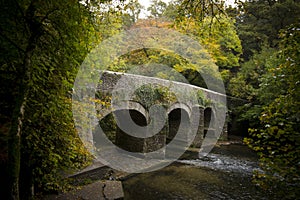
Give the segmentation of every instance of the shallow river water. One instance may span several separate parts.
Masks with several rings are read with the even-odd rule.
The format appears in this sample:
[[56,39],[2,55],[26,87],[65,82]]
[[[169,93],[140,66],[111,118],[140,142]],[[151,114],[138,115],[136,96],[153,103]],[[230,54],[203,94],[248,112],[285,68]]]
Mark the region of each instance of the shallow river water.
[[259,170],[255,154],[243,145],[235,144],[223,145],[214,148],[212,152],[207,157],[199,159],[196,150],[192,150],[185,153],[179,161],[169,166],[157,171],[130,176],[123,181],[123,186],[125,194],[125,200],[160,200],[164,199],[185,200],[197,200],[238,199],[245,200],[252,199],[259,200],[276,199],[275,196],[260,189],[252,183],[252,170]]

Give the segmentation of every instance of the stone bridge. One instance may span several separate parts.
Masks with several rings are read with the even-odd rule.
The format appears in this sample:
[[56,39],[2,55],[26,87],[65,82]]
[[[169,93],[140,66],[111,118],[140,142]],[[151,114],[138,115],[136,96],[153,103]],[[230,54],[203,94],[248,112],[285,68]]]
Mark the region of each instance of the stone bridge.
[[[85,116],[93,119],[91,124],[80,124],[81,127],[87,126],[94,127],[98,124],[100,128],[114,144],[123,149],[132,152],[139,152],[143,153],[152,152],[162,148],[171,142],[176,139],[178,146],[190,147],[188,146],[200,147],[205,139],[214,141],[227,138],[227,126],[225,117],[227,112],[226,101],[226,95],[203,88],[184,83],[157,78],[130,74],[106,71],[101,73],[99,82],[96,87],[89,88],[94,100],[91,107],[91,112],[96,112],[97,116]],[[88,128],[81,136],[85,142],[89,143],[93,149],[101,144],[93,128]],[[81,99],[85,98],[83,93],[77,91],[77,98]]]

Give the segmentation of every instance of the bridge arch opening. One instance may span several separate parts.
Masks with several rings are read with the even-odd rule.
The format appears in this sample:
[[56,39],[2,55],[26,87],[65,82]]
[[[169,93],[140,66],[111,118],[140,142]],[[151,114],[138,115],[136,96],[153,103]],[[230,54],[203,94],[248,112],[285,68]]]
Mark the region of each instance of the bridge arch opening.
[[[131,152],[143,152],[144,148],[144,138],[140,138],[130,135],[122,130],[117,126],[116,137],[116,145],[124,150]],[[114,114],[117,119],[115,120],[119,120],[119,124],[122,126],[127,126],[125,118],[128,117],[127,113],[129,112],[131,119],[136,125],[141,126],[147,126],[147,120],[145,116],[140,112],[136,110],[128,109],[123,109],[125,110],[120,110],[114,111]]]
[[[128,111],[129,113],[132,121],[137,125],[142,126],[146,126],[147,124],[147,120],[145,116],[140,112],[136,110],[132,109],[119,109],[121,110],[116,110],[108,114],[99,121],[99,124],[101,128],[111,142],[120,148],[127,151],[134,152],[143,152],[144,148],[144,140],[145,139],[132,136],[129,134],[120,129],[117,124],[117,120],[119,120],[118,123],[122,126],[126,126],[126,120],[123,120],[128,117]],[[94,136],[94,141],[96,146],[97,144],[102,142],[100,141],[97,142],[97,137]]]
[[185,109],[181,108],[176,108],[170,111],[168,115],[168,126],[169,128],[166,139],[166,144],[165,157],[169,159],[173,159],[177,158],[178,154],[178,152],[182,152],[186,150],[188,147],[188,139],[190,131],[190,120],[188,112]]
[[215,131],[213,127],[210,127],[210,124],[213,124],[215,119],[214,113],[211,107],[208,107],[204,109],[204,139],[208,134],[213,135]]
[[187,138],[189,131],[188,131],[190,127],[190,120],[188,112],[185,109],[181,108],[174,108],[168,115],[168,120],[169,130],[167,134],[166,142],[167,144],[171,142],[180,130],[181,132],[184,131],[187,133],[185,138],[183,138],[181,139],[187,141]]

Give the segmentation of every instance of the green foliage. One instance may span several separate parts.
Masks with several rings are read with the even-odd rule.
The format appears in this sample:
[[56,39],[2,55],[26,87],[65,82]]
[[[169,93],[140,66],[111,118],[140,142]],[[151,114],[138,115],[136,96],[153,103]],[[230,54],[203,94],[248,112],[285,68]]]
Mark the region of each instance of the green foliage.
[[126,72],[132,70],[135,66],[142,65],[147,65],[152,69],[148,69],[148,73],[152,73],[151,71],[156,69],[151,68],[152,65],[157,65],[157,67],[160,67],[156,64],[158,64],[172,68],[176,65],[184,66],[188,65],[188,62],[184,59],[179,56],[171,52],[154,49],[149,49],[145,48],[143,49],[135,50],[135,51],[127,53],[116,60],[108,69],[112,71]]
[[[64,4],[58,4],[54,2],[47,4],[42,4],[39,2],[35,4],[38,14],[45,13],[45,22],[39,22],[42,30],[41,37],[37,39],[34,51],[30,58],[30,64],[29,68],[31,75],[27,83],[28,96],[25,111],[21,148],[21,165],[26,166],[24,169],[28,168],[32,176],[32,181],[37,192],[41,192],[62,189],[61,180],[62,171],[68,171],[82,167],[87,164],[90,157],[79,139],[73,124],[69,94],[77,68],[88,50],[90,44],[85,31],[89,30],[89,35],[93,29],[88,18],[88,13],[81,5],[71,2],[67,2]],[[21,171],[21,176],[25,176],[26,171]],[[80,26],[88,28],[83,30],[78,28]],[[38,20],[40,16],[32,16]],[[52,13],[47,15],[47,12]]]
[[285,87],[279,87],[279,84],[283,85],[284,79],[281,75],[276,76],[273,72],[277,69],[273,66],[277,66],[284,61],[281,60],[286,58],[283,58],[278,55],[279,30],[297,21],[298,16],[300,16],[299,9],[299,3],[294,1],[287,0],[281,1],[270,1],[261,0],[257,1],[252,1],[240,2],[235,11],[230,10],[231,14],[236,14],[236,23],[238,35],[241,38],[243,49],[242,61],[240,69],[234,78],[231,79],[228,85],[228,92],[229,94],[239,98],[245,99],[249,102],[243,106],[237,107],[233,112],[239,116],[239,121],[247,121],[251,127],[259,127],[259,117],[261,113],[263,105],[267,105],[273,101],[275,97],[284,92]]
[[204,18],[208,16],[213,17],[219,14],[224,14],[224,2],[208,0],[192,0],[194,1],[188,0],[179,0],[180,4],[179,15],[177,19],[178,21],[182,20],[182,16],[184,18],[187,16],[192,18],[198,21],[202,21]]
[[264,47],[260,53],[256,53],[250,60],[241,64],[241,68],[235,77],[230,80],[228,89],[230,94],[236,97],[247,100],[249,102],[241,106],[235,108],[234,112],[239,114],[239,121],[248,121],[251,128],[252,127],[258,127],[259,116],[262,110],[262,105],[268,104],[272,100],[272,96],[275,94],[276,90],[270,89],[267,93],[267,90],[262,91],[262,87],[269,85],[263,82],[266,76],[271,76],[267,72],[269,68],[277,65],[280,61],[278,57],[275,49]]
[[150,7],[149,6],[147,10],[150,12],[150,17],[156,18],[160,18],[164,15],[163,14],[167,7],[167,4],[164,2],[160,0],[152,0],[151,3],[152,3]]
[[203,92],[199,90],[198,92],[197,90],[197,96],[199,105],[204,106],[202,107],[207,107],[211,105],[212,104],[211,100],[206,98]]
[[174,1],[169,2],[163,13],[163,17],[169,20],[173,20],[172,21],[176,19],[178,15],[180,5],[180,1],[178,0],[177,1],[173,0]]
[[[174,93],[170,91],[168,87],[157,86],[148,84],[150,85],[144,85],[137,90],[136,90],[134,94],[135,94],[134,100],[138,101],[139,102],[144,106],[147,108],[149,108],[153,105],[157,104],[168,105],[176,102],[177,101],[177,97]],[[203,106],[204,108],[212,104],[211,100],[207,99],[202,91],[198,90],[200,91],[197,91],[196,96],[198,100],[199,105]],[[190,96],[195,94],[193,92],[190,94],[181,95],[183,96],[188,100],[193,97]]]
[[111,113],[109,114],[102,119],[99,123],[101,127],[101,128],[108,138],[108,139],[114,143],[116,138],[117,123],[116,122],[113,114]]
[[211,17],[206,17],[203,21],[198,30],[200,41],[206,48],[213,58],[220,69],[230,69],[239,66],[239,58],[242,52],[241,43],[237,34],[236,29],[234,25],[234,20],[231,19],[222,15],[218,15],[213,18]]
[[131,23],[135,23],[139,18],[140,13],[143,8],[143,6],[136,0],[131,0],[125,5],[124,10],[125,11],[129,11],[130,15],[129,13],[130,17]]
[[286,199],[296,199],[299,195],[299,182],[300,178],[299,165],[299,144],[300,140],[299,127],[299,88],[298,84],[300,79],[299,74],[299,25],[293,25],[279,34],[280,30],[297,21],[299,17],[299,2],[286,0],[282,1],[268,1],[261,0],[242,3],[243,12],[238,15],[237,20],[238,33],[242,41],[243,49],[243,58],[247,61],[241,64],[241,68],[236,77],[231,80],[229,85],[230,93],[234,96],[248,100],[247,104],[236,108],[234,112],[238,113],[240,120],[247,120],[252,128],[249,131],[250,137],[245,139],[245,143],[258,153],[260,160],[260,164],[263,171],[257,171],[254,177],[255,183],[266,189],[271,189]]
[[[74,0],[66,1],[7,1],[1,3],[0,35],[1,49],[5,54],[0,58],[1,82],[0,94],[5,97],[1,102],[1,115],[13,120],[11,127],[15,127],[20,122],[24,127],[19,126],[20,131],[12,132],[10,138],[15,140],[10,145],[10,155],[14,156],[15,163],[8,167],[16,169],[13,174],[19,175],[18,168],[21,167],[21,178],[20,189],[23,194],[22,198],[28,198],[26,188],[30,188],[32,183],[36,186],[35,191],[40,192],[62,189],[61,176],[63,172],[82,167],[87,164],[91,157],[80,141],[73,122],[70,98],[71,89],[79,66],[88,52],[100,41],[119,31],[123,24],[121,14],[115,10],[110,9],[106,12],[97,10],[98,5],[104,6],[98,1],[89,1],[86,5]],[[20,112],[12,113],[13,109],[24,111],[24,116],[19,116]],[[19,154],[20,143],[15,136],[21,137],[21,154]],[[14,191],[14,197],[18,198],[18,191]],[[21,166],[18,153],[21,157]],[[21,109],[21,105],[26,107]],[[14,177],[17,182],[18,177]],[[108,24],[112,26],[103,26]]]
[[[76,132],[73,121],[71,110],[71,100],[67,98],[46,95],[38,91],[32,95],[28,104],[22,140],[22,150],[23,159],[27,161],[22,164],[25,164],[32,168],[33,178],[37,191],[44,191],[63,190],[66,185],[62,178],[62,170],[69,173],[76,169],[81,168],[89,164],[91,157],[83,145]],[[34,99],[39,99],[38,101]]]
[[229,90],[231,94],[237,97],[249,100],[249,101],[253,101],[257,99],[257,90],[260,88],[263,75],[265,74],[267,69],[277,64],[276,50],[271,48],[265,47],[260,53],[256,53],[249,61],[243,63],[240,70],[237,74],[235,78],[231,79]]
[[172,92],[170,91],[168,87],[166,87],[151,85],[147,84],[149,85],[144,85],[142,86],[134,92],[135,98],[134,96],[134,100],[135,100],[142,104],[147,109],[156,104],[162,104],[162,105],[166,104],[170,104],[170,102],[176,102],[176,95]]
[[[176,81],[182,82],[186,82],[186,79],[190,83],[202,87],[207,87],[203,79],[200,74],[200,72],[209,76],[216,78],[215,76],[217,69],[216,65],[207,57],[207,53],[205,50],[198,52],[193,52],[200,54],[203,59],[196,61],[199,63],[193,64],[189,63],[188,61],[180,56],[175,54],[172,52],[154,49],[148,49],[144,48],[126,54],[122,56],[110,65],[108,69],[112,71],[126,72],[136,74],[155,77]],[[182,76],[178,75],[179,72]]]
[[[208,74],[209,69],[213,69],[221,73],[221,77],[226,87],[228,83],[232,76],[232,72],[236,71],[240,61],[240,56],[242,52],[242,47],[234,24],[234,20],[222,14],[216,14],[213,16],[208,16],[200,20],[192,17],[188,18],[181,18],[181,20],[176,22],[175,27],[178,31],[188,34],[197,40],[209,54],[211,57],[211,62],[216,63],[217,69],[213,66],[203,62],[199,61],[199,65],[204,69],[200,69],[204,74]],[[190,83],[203,87],[205,87],[201,78],[196,76],[195,72],[188,71],[188,77],[193,77],[190,79],[195,80]]]
[[[281,34],[282,40],[281,45],[282,49],[279,53],[282,62],[268,69],[267,74],[273,75],[264,79],[265,86],[261,88],[261,93],[268,92],[273,88],[273,100],[268,102],[263,108],[263,111],[260,117],[261,129],[251,129],[251,139],[246,139],[246,143],[257,152],[260,157],[261,166],[264,171],[256,174],[256,182],[261,185],[268,188],[275,188],[283,195],[289,199],[297,198],[299,194],[300,172],[300,128],[299,124],[300,118],[299,108],[300,104],[300,91],[299,86],[300,74],[298,69],[300,64],[300,24],[292,26]],[[279,80],[274,82],[274,78]]]
[[285,28],[291,24],[295,23],[299,21],[300,13],[300,6],[299,1],[287,0],[275,1],[277,0],[258,0],[256,1],[249,1],[241,2],[240,0],[240,5],[238,7],[237,25],[238,31],[239,36],[242,41],[243,49],[243,58],[247,60],[256,52],[260,51],[265,44],[272,47],[277,47],[278,41],[279,41],[278,34],[280,30]]

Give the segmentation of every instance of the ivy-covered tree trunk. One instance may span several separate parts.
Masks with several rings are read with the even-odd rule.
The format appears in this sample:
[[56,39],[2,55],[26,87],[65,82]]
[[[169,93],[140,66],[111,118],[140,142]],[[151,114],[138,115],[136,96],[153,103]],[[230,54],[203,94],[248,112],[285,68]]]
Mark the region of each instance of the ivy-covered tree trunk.
[[[15,200],[20,200],[20,180],[21,158],[21,151],[20,153],[21,145],[22,129],[27,101],[30,79],[31,81],[31,61],[33,53],[36,47],[36,44],[42,34],[41,28],[41,24],[37,23],[34,19],[35,7],[32,1],[28,8],[24,17],[27,20],[30,36],[27,42],[27,46],[24,55],[22,74],[24,75],[21,82],[20,81],[18,96],[15,107],[13,113],[11,127],[9,134],[8,149],[8,167],[10,179],[9,185],[9,189],[10,199]],[[31,197],[26,197],[24,198],[28,199]]]
[[[24,61],[24,67],[25,75],[21,83],[19,91],[19,96],[13,114],[12,123],[9,135],[10,136],[8,144],[8,154],[9,160],[8,165],[10,180],[9,186],[10,190],[10,198],[13,200],[19,200],[19,186],[21,157],[21,153],[20,151],[21,147],[21,143],[22,129],[25,111],[27,101],[28,91],[28,83],[30,79],[30,61],[32,53],[34,48],[31,48],[26,54]],[[28,45],[32,46],[33,44]]]
[[[13,114],[12,123],[11,128],[9,133],[8,150],[8,156],[9,160],[8,165],[10,179],[9,185],[10,199],[14,200],[18,200],[19,198],[19,185],[20,169],[21,151],[20,153],[21,146],[21,142],[22,128],[25,110],[27,99],[27,86],[25,82],[26,81],[25,77],[20,86],[19,93],[19,97],[17,100]],[[30,58],[28,54],[28,58],[25,59],[24,68],[24,69],[28,69],[28,67],[30,63]],[[30,73],[25,73],[28,74]]]
[[13,117],[12,122],[10,133],[10,137],[8,143],[8,155],[9,159],[8,166],[10,179],[9,185],[10,199],[14,200],[18,200],[19,198],[19,185],[20,163],[20,149],[21,133],[24,114],[25,111],[26,99],[22,98],[19,101],[18,105],[20,105],[21,106],[16,106]]

